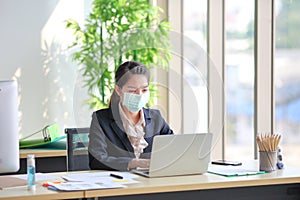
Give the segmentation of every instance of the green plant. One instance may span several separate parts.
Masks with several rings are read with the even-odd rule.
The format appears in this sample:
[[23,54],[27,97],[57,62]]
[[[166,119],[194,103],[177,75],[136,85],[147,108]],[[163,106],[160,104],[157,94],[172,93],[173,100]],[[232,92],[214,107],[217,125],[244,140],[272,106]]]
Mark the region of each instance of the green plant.
[[[126,60],[133,60],[141,62],[150,69],[154,67],[161,67],[166,70],[171,56],[169,49],[169,34],[170,26],[167,21],[158,19],[160,12],[163,12],[161,8],[154,6],[146,0],[93,0],[92,9],[83,28],[75,21],[71,19],[67,21],[66,27],[73,30],[75,36],[75,40],[71,47],[78,47],[78,49],[73,55],[73,60],[82,66],[81,70],[85,82],[84,87],[87,87],[90,98],[86,101],[91,108],[101,109],[108,106],[110,96],[114,88],[114,74],[117,67]],[[157,89],[155,85],[151,83],[150,87],[151,93],[151,100],[157,97]]]

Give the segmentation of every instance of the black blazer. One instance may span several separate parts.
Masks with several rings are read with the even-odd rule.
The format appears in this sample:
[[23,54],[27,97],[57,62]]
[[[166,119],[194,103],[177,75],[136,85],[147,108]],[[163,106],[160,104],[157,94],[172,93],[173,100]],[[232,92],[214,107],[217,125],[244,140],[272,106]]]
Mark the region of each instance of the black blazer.
[[[119,113],[119,106],[115,106],[115,110],[110,108],[99,110],[93,113],[92,118],[91,127],[90,125],[89,144],[88,148],[89,150],[89,165],[91,169],[118,170],[123,171],[127,171],[128,163],[135,157],[133,148],[124,130],[122,122]],[[163,118],[158,110],[152,109],[147,109],[143,108],[145,120],[145,135],[144,137],[148,144],[144,151],[139,158],[150,158],[150,155],[152,148],[153,137],[156,135],[173,134],[173,132]]]

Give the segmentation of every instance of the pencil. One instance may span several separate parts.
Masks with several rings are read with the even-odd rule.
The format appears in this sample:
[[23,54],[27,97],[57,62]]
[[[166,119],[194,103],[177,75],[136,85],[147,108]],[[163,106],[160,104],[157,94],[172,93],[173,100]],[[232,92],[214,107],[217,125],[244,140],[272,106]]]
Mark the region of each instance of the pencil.
[[261,134],[256,136],[256,141],[259,148],[259,151],[276,151],[278,147],[279,143],[281,139],[281,135],[275,134]]

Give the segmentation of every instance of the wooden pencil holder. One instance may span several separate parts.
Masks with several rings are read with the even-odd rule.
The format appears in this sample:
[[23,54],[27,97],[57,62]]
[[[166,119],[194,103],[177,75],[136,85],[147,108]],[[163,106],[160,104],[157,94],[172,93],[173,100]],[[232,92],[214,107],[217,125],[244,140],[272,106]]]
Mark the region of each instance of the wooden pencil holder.
[[271,172],[277,170],[277,152],[275,151],[259,151],[259,163],[260,171]]

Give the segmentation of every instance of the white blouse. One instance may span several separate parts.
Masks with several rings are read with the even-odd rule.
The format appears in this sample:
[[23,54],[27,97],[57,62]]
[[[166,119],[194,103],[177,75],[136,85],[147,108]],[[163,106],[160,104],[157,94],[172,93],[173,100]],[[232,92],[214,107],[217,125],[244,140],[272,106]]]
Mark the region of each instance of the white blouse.
[[131,120],[128,119],[120,103],[119,105],[119,109],[120,115],[124,128],[124,129],[131,144],[134,150],[134,153],[137,159],[139,158],[141,153],[143,153],[144,147],[145,149],[148,145],[147,141],[144,139],[145,131],[144,132],[145,123],[144,114],[142,108],[139,112],[139,121],[135,124],[133,124]]

